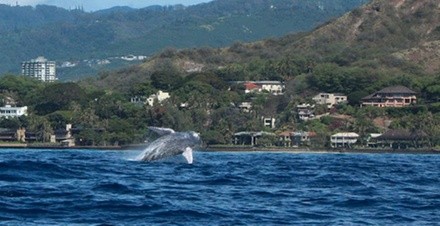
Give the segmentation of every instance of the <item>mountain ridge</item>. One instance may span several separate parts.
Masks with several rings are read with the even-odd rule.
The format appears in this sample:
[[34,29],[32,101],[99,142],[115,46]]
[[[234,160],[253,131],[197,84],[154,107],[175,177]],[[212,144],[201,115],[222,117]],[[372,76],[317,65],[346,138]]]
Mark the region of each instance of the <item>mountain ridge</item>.
[[[186,7],[180,5],[159,7],[154,6],[132,11],[125,8],[114,9],[106,12],[87,13],[80,10],[65,10],[57,7],[40,5],[34,8],[30,7],[13,7],[2,5],[0,10],[6,11],[10,10],[11,20],[7,20],[0,15],[0,30],[3,25],[2,35],[0,39],[0,56],[3,60],[0,64],[0,71],[17,73],[21,62],[42,55],[49,59],[60,61],[76,59],[80,60],[102,58],[132,54],[137,55],[149,55],[168,47],[175,48],[188,48],[208,46],[213,47],[221,47],[229,45],[237,41],[249,42],[269,37],[277,37],[289,33],[307,30],[366,2],[368,0],[353,0],[347,1],[335,0],[346,4],[332,4],[325,1],[315,0],[306,2],[297,0],[293,1],[287,0],[274,1],[268,0],[239,1],[235,0],[222,0]],[[21,17],[21,23],[17,24],[12,23],[15,19],[14,15]],[[8,15],[5,11],[2,15]]]

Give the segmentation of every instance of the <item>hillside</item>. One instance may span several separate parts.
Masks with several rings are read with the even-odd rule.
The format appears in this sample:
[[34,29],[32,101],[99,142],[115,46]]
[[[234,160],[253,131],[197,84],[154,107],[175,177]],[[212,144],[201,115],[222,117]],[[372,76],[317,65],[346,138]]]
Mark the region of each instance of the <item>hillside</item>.
[[90,13],[79,10],[66,10],[50,6],[24,7],[0,5],[0,57],[4,60],[0,61],[0,72],[9,72],[18,73],[18,69],[21,62],[43,55],[49,59],[59,61],[77,61],[93,59],[104,59],[115,56],[136,55],[149,55],[166,48],[187,48],[208,46],[213,47],[220,47],[229,45],[237,41],[253,41],[269,37],[277,37],[290,33],[301,31],[307,31],[364,3],[369,0],[302,1],[298,0],[254,0],[250,1],[228,0],[218,0],[213,2],[187,7],[178,5],[165,7],[153,6],[138,10],[121,7]]
[[[440,147],[440,73],[436,64],[420,63],[416,59],[438,61],[438,18],[439,4],[433,0],[412,0],[400,1],[374,0],[369,4],[322,25],[312,31],[247,43],[237,42],[226,48],[193,48],[180,50],[169,48],[155,55],[141,64],[116,71],[101,72],[97,78],[89,78],[78,83],[41,83],[27,77],[7,76],[0,78],[3,100],[29,107],[29,120],[0,121],[7,128],[29,127],[31,131],[46,131],[38,138],[44,141],[52,129],[59,129],[70,123],[83,130],[76,138],[82,145],[131,144],[145,141],[146,128],[153,126],[172,128],[178,131],[199,131],[206,144],[231,144],[234,140],[234,134],[245,131],[263,131],[279,134],[286,134],[295,131],[308,131],[315,135],[310,143],[304,143],[308,147],[329,147],[330,135],[340,132],[354,132],[360,135],[359,145],[365,147],[368,135],[372,133],[385,133],[390,130],[405,131],[408,141],[403,147]],[[332,105],[321,104],[315,98],[328,96],[320,93],[334,93],[349,102]],[[285,145],[273,136],[268,136],[259,141],[258,145]],[[257,82],[245,84],[239,81],[262,81],[278,88],[274,90],[260,90]],[[388,95],[372,105],[364,99],[379,93]],[[403,91],[410,95],[406,100]],[[391,89],[394,98],[388,96]]]
[[[359,76],[369,76],[369,78],[354,79],[358,81],[370,80],[369,85],[377,84],[371,87],[360,84],[357,89],[363,86],[363,92],[369,92],[382,86],[386,83],[393,83],[400,79],[412,78],[438,74],[440,65],[440,27],[439,4],[433,0],[415,1],[417,0],[395,1],[376,0],[371,3],[346,14],[307,33],[300,33],[272,39],[248,43],[236,43],[226,48],[210,48],[188,49],[180,51],[172,50],[165,51],[143,64],[116,72],[103,74],[94,84],[99,87],[109,87],[119,90],[126,90],[131,84],[150,80],[150,76],[156,71],[162,71],[166,68],[173,68],[183,76],[192,71],[214,72],[226,80],[261,79],[291,80],[304,72],[311,72],[315,68],[321,69],[320,65],[331,64],[342,70],[353,70],[358,71]],[[318,89],[324,89],[329,92],[352,92],[356,88],[338,88],[330,83],[322,86],[316,85]],[[387,82],[381,79],[388,78]]]

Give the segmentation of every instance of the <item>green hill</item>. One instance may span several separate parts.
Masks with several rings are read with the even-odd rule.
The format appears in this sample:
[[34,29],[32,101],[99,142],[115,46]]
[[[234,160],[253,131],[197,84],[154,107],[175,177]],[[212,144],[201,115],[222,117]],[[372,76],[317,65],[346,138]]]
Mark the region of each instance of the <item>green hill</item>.
[[2,60],[0,64],[0,71],[18,73],[20,62],[43,55],[52,60],[60,61],[78,61],[90,59],[104,59],[109,57],[129,55],[150,55],[166,48],[219,47],[226,46],[238,41],[253,41],[269,37],[277,37],[290,33],[310,30],[318,25],[323,23],[367,2],[369,0],[343,0],[325,1],[315,0],[311,1],[293,0],[254,0],[250,1],[228,0],[218,0],[213,2],[187,7],[178,5],[174,6],[155,6],[137,10],[131,10],[124,7],[89,13],[78,10],[66,10],[50,6],[41,5],[35,8],[0,5],[0,56]]

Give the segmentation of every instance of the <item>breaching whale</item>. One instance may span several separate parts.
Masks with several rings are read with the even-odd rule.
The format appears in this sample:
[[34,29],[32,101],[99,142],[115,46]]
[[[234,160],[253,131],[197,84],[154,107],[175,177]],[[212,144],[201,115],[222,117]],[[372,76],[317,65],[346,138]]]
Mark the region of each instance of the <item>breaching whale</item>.
[[149,127],[149,129],[161,136],[149,144],[138,158],[141,161],[152,161],[173,156],[181,154],[183,155],[189,164],[193,164],[193,155],[192,153],[193,149],[201,144],[201,139],[198,133],[192,131],[186,132],[175,132],[174,130],[167,128]]

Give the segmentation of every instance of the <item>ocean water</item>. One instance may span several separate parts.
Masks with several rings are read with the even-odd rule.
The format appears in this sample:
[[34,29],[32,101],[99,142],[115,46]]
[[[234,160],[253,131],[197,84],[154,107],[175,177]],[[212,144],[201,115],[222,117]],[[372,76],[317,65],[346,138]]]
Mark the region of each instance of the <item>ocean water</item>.
[[320,225],[427,225],[440,223],[440,155],[368,154],[302,154],[262,152],[254,153],[219,153],[195,152],[193,165],[187,165],[181,156],[157,162],[149,163],[133,161],[138,152],[132,151],[125,152],[89,150],[0,150],[0,225],[301,225],[305,224]]

